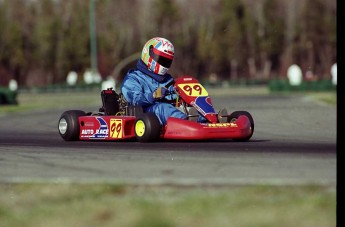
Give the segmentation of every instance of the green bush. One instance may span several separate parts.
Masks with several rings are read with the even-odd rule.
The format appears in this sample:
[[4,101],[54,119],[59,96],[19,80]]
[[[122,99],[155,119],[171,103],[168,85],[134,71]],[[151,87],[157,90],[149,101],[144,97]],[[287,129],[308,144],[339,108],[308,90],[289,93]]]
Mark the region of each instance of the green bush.
[[0,105],[9,104],[18,104],[17,99],[17,93],[16,91],[12,91],[6,88],[0,87]]

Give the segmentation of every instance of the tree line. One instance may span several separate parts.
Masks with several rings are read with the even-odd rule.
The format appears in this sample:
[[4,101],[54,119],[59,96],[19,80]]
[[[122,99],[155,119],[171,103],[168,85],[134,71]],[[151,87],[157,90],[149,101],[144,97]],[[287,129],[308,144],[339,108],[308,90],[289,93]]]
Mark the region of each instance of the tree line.
[[330,68],[336,61],[337,30],[336,19],[336,0],[187,0],[69,0],[0,0],[0,85],[6,85],[11,78],[17,80],[20,86],[36,86],[60,83],[64,82],[69,71],[74,71],[81,75],[90,67],[90,4],[94,1],[96,19],[97,63],[99,73],[104,78],[110,75],[121,78],[128,68],[135,66],[135,60],[121,70],[119,75],[113,75],[114,69],[123,59],[141,51],[145,42],[152,37],[159,36],[169,39],[175,45],[175,59],[170,73],[176,76],[186,73],[202,79],[216,73],[220,78],[229,80],[254,79],[266,81],[273,78],[285,78],[287,69],[292,64],[298,64],[304,72],[311,71],[319,79],[330,78]]

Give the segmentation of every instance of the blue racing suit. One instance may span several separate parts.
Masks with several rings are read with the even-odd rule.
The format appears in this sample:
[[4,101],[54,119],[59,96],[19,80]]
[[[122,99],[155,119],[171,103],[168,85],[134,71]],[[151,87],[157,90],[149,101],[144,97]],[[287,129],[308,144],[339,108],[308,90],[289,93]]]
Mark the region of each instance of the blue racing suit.
[[[123,95],[127,102],[131,105],[138,106],[142,106],[145,112],[151,112],[155,113],[159,120],[161,125],[165,125],[167,121],[168,117],[174,117],[183,119],[187,119],[186,114],[182,112],[171,104],[170,103],[162,102],[158,99],[154,99],[153,94],[157,89],[159,87],[165,86],[173,81],[171,74],[166,74],[162,76],[155,74],[147,69],[146,65],[145,65],[140,58],[137,64],[137,68],[129,70],[124,79],[121,87],[121,91]],[[173,91],[173,85],[167,87],[169,91]]]

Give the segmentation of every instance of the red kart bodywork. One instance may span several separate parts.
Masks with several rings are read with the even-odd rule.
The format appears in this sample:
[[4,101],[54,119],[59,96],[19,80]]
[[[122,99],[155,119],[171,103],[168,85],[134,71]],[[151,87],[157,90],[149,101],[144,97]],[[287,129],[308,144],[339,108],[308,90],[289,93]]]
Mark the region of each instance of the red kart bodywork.
[[190,140],[216,139],[237,139],[246,137],[251,134],[251,125],[248,117],[244,116],[240,116],[234,123],[199,123],[192,121],[185,120],[172,117],[168,119],[163,138],[167,139]]
[[[206,119],[210,122],[212,123],[216,123],[218,121],[217,114],[214,109],[210,98],[207,91],[199,82],[199,81],[192,77],[186,76],[179,78],[175,81],[175,85],[174,86],[176,91],[179,95],[180,98],[195,108],[200,112],[201,112]],[[203,106],[202,108],[200,105],[201,103]]]
[[[217,139],[237,139],[249,136],[251,132],[251,125],[249,119],[243,115],[238,118],[234,123],[202,123],[170,117],[161,133],[161,138],[172,140],[194,140]],[[79,118],[80,131],[79,136],[79,140],[122,140],[135,138],[134,128],[136,117],[132,116],[83,116]]]
[[79,137],[80,140],[117,140],[130,139],[135,137],[134,128],[136,117],[134,116],[83,116],[79,118],[79,124],[80,128]]

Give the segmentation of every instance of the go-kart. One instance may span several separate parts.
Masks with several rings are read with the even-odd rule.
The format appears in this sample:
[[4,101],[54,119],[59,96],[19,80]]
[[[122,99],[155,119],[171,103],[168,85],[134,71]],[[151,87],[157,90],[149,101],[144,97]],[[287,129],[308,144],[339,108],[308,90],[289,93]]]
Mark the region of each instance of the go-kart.
[[[225,111],[215,111],[208,93],[206,89],[195,78],[188,76],[184,76],[175,80],[173,84],[174,88],[174,99],[165,100],[178,108],[187,115],[187,119],[183,119],[168,117],[166,125],[162,126],[154,113],[145,112],[141,106],[133,106],[128,104],[120,92],[118,95],[112,88],[101,91],[102,107],[96,112],[85,112],[81,110],[70,110],[63,112],[58,122],[58,130],[60,135],[65,141],[82,140],[129,140],[134,139],[140,142],[151,142],[161,140],[198,140],[221,139],[230,139],[234,141],[247,141],[252,137],[254,130],[254,120],[250,113],[246,111],[235,111],[229,114]],[[203,116],[203,122],[197,121],[199,115]]]

